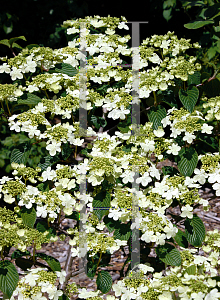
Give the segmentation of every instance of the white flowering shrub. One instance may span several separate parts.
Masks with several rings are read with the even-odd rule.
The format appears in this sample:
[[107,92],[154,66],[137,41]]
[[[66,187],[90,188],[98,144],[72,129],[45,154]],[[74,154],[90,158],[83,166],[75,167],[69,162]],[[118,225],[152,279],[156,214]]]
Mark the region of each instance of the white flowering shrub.
[[[132,49],[128,48],[129,35],[122,37],[116,33],[116,29],[128,29],[125,17],[118,18],[94,16],[83,19],[65,21],[63,25],[72,39],[65,48],[57,49],[43,47],[27,47],[13,58],[1,58],[0,72],[8,74],[12,83],[0,84],[0,99],[2,107],[2,120],[12,132],[24,134],[30,142],[23,147],[13,149],[10,157],[12,172],[10,176],[3,176],[0,180],[1,201],[14,209],[0,208],[0,289],[4,294],[4,299],[67,299],[73,295],[78,295],[78,299],[101,300],[149,299],[162,300],[220,299],[219,255],[220,235],[217,230],[206,232],[204,224],[194,211],[198,206],[206,212],[210,208],[208,200],[202,199],[199,190],[207,183],[211,183],[216,196],[220,196],[220,160],[218,141],[218,96],[210,99],[204,104],[205,112],[195,108],[201,97],[203,84],[197,83],[202,66],[193,55],[187,55],[187,50],[200,48],[198,43],[191,44],[190,40],[180,39],[171,31],[162,36],[155,35],[143,41],[139,48],[139,95],[141,122],[138,133],[132,123],[132,107],[133,75],[130,69],[125,70],[119,65],[132,58]],[[96,276],[97,291],[87,291],[67,282],[72,276],[61,270],[59,260],[39,252],[43,244],[57,241],[59,236],[61,241],[68,237],[71,257],[87,257],[88,276],[92,279]],[[120,272],[121,279],[126,264],[130,263],[124,278],[113,285],[110,273],[99,268],[109,264],[111,254],[128,245],[130,253]],[[132,235],[134,229],[139,230],[140,244],[140,262],[137,266],[139,270],[131,270]],[[36,167],[30,166],[28,160],[32,150],[32,144],[44,142],[44,155]],[[87,60],[86,104],[81,104],[81,74],[80,63],[83,58]],[[80,126],[80,108],[87,111],[87,131],[85,137]],[[76,227],[63,230],[62,221],[69,218],[77,220]],[[176,167],[157,167],[166,159],[176,163]],[[171,207],[179,207],[179,215],[167,213]],[[15,264],[25,272],[20,280]],[[80,236],[80,223],[87,239]],[[86,55],[80,51],[81,43],[86,49]],[[8,256],[11,246],[16,248],[12,255]],[[111,128],[111,119],[119,123]],[[85,205],[88,214],[80,213]],[[87,184],[86,193],[79,188]],[[112,290],[116,296],[104,295]],[[86,29],[79,29],[82,23],[86,24]],[[82,241],[87,245],[83,249],[80,245]],[[33,247],[32,253],[27,249],[29,245]],[[180,223],[184,225],[184,230],[180,230]],[[134,201],[139,209],[135,212]],[[106,228],[111,234],[103,233]],[[75,159],[81,154],[81,161]],[[157,258],[151,255],[154,250]],[[100,118],[100,109],[104,113]],[[40,259],[48,264],[41,264]]]

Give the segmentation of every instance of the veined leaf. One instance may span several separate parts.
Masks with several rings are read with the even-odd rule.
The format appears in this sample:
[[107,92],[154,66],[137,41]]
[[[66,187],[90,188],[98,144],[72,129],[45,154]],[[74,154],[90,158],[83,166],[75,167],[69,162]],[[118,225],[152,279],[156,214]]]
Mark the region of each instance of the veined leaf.
[[19,280],[19,275],[14,265],[14,264],[7,260],[3,260],[5,261],[0,261],[0,290],[10,298],[11,298],[12,294],[16,287]]
[[192,113],[198,99],[199,95],[199,90],[194,86],[187,88],[187,90],[185,91],[182,89],[179,90],[179,96],[180,100],[186,109],[191,113]]
[[196,21],[190,22],[186,24],[184,24],[184,27],[188,29],[197,29],[209,24],[213,24],[215,22],[212,20],[198,20]]
[[195,247],[201,247],[203,241],[204,241],[206,233],[205,227],[201,219],[195,214],[193,214],[193,218],[191,219],[189,219],[187,218],[184,223],[185,226],[186,238],[189,243]]

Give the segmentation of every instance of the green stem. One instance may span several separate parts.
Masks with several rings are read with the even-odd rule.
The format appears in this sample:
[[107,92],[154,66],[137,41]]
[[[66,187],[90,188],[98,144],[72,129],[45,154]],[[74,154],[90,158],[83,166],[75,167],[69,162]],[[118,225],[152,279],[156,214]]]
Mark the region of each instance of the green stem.
[[60,225],[61,213],[62,209],[60,209],[58,220],[58,227]]
[[2,248],[1,253],[1,259],[4,260],[4,254],[3,256],[4,248]]
[[157,104],[157,100],[155,91],[153,91],[154,101],[154,105],[156,108]]
[[177,300],[176,295],[174,290],[173,294],[174,296],[174,300]]
[[35,254],[36,252],[35,243],[33,245],[33,259],[34,265],[36,261]]
[[6,99],[6,104],[8,111],[10,117],[11,115],[11,113],[8,105],[8,101]]
[[98,267],[102,257],[102,251],[100,254],[99,260],[97,265],[97,269]]

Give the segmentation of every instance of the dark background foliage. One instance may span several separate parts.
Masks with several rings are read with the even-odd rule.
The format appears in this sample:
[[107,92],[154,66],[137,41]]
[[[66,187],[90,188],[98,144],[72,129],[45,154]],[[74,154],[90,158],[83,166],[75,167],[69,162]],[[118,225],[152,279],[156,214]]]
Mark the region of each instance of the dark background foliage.
[[[91,16],[98,15],[102,17],[108,16],[115,17],[125,16],[128,21],[147,21],[150,23],[140,25],[140,41],[154,34],[164,34],[168,31],[174,31],[179,37],[192,38],[195,42],[198,37],[198,31],[187,30],[183,25],[190,21],[190,16],[185,13],[180,1],[169,0],[167,4],[163,5],[168,1],[155,0],[137,1],[130,3],[126,1],[80,0],[19,0],[11,0],[9,1],[2,1],[0,13],[0,39],[8,39],[21,35],[26,37],[27,41],[20,42],[23,47],[29,44],[37,44],[54,48],[64,47],[67,43],[64,29],[60,27],[63,21],[74,18],[83,18],[86,16]],[[0,45],[1,56],[5,55],[8,50],[5,46]],[[171,4],[172,11],[167,10]]]

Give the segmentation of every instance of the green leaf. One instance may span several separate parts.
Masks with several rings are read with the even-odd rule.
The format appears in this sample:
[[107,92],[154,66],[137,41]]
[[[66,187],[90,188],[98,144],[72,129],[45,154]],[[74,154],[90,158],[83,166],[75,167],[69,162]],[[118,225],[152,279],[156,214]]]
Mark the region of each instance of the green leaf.
[[54,73],[62,73],[72,77],[73,76],[75,76],[78,72],[78,70],[69,64],[65,63],[60,63],[55,65],[55,69],[50,69],[50,74],[52,71],[52,73],[56,72]]
[[120,221],[116,220],[118,221],[112,220],[114,219],[110,218],[106,215],[103,219],[103,221],[105,224],[109,232],[110,233],[116,229],[120,227],[121,224]]
[[19,99],[18,100],[18,104],[22,104],[25,105],[23,104],[30,106],[35,106],[40,102],[42,101],[41,98],[31,93],[26,93],[28,94],[23,94],[21,98]]
[[24,224],[32,228],[33,228],[36,220],[36,212],[34,208],[35,207],[33,207],[29,209],[25,208],[27,207],[22,207],[19,213],[20,214]]
[[57,299],[62,300],[71,300],[64,294],[58,297],[60,298]]
[[16,48],[23,49],[19,44],[15,43],[13,43],[13,48]]
[[97,262],[94,259],[95,259],[93,256],[94,263],[93,264],[92,258],[88,256],[88,251],[87,253],[87,261],[88,259],[87,266],[87,276],[91,279],[93,279],[96,273],[97,266]]
[[191,147],[187,148],[186,149],[185,147],[181,149],[179,153],[180,160],[178,163],[178,168],[180,172],[181,172],[184,177],[188,176],[190,177],[193,173],[193,172],[197,165],[198,161],[198,155],[195,149]]
[[[199,140],[203,143],[201,144],[205,144],[204,143],[211,147],[213,147],[211,148],[217,151],[218,149],[218,144],[217,140],[213,137],[209,135],[207,135],[207,136],[201,133],[200,132],[197,136],[197,140]],[[203,146],[205,145],[203,145],[201,145]]]
[[191,219],[189,219],[187,218],[184,223],[185,227],[186,237],[188,242],[195,247],[201,247],[203,241],[204,241],[206,233],[205,227],[201,219],[195,214],[193,214],[193,218]]
[[10,48],[9,40],[8,39],[4,39],[0,41],[0,44],[2,44],[9,47]]
[[126,120],[124,121],[120,121],[117,126],[117,127],[119,130],[120,131],[123,133],[126,133],[130,130],[129,127],[131,124],[131,116],[128,116]]
[[45,260],[53,272],[58,271],[60,272],[61,270],[61,266],[59,261],[55,258],[49,255],[47,255],[44,253],[36,253],[36,257],[38,257],[42,259],[43,260]]
[[198,99],[199,95],[199,91],[195,86],[191,86],[187,88],[187,91],[185,91],[182,89],[179,90],[179,96],[180,100],[186,109],[191,113],[192,113]]
[[174,238],[174,239],[177,243],[180,246],[186,248],[188,248],[188,243],[186,237],[186,233],[182,231],[179,228],[178,231]]
[[120,227],[115,229],[113,236],[115,240],[117,239],[122,240],[126,240],[128,241],[131,235],[131,231],[129,223],[127,224],[121,224]]
[[162,119],[166,117],[166,109],[160,105],[156,106],[158,107],[151,107],[151,108],[147,114],[149,119],[149,121],[153,123],[153,129],[156,130],[157,130],[159,126],[162,126],[161,121]]
[[181,264],[181,256],[179,250],[175,248],[175,247],[171,245],[166,243],[165,245],[158,245],[156,248],[156,253],[161,261],[165,263],[166,264],[173,266],[180,266]]
[[100,127],[100,126],[97,121],[98,120],[96,116],[92,115],[91,118],[92,123],[98,130]]
[[40,163],[39,162],[38,167],[40,167],[42,172],[46,170],[49,166],[51,166],[60,160],[58,155],[53,156],[47,155],[49,156],[44,157],[45,162],[44,163]]
[[31,255],[31,253],[27,250],[23,252],[22,251],[17,249],[18,250],[16,250],[12,253],[11,258],[14,259],[24,256],[29,255]]
[[30,44],[25,47],[28,48],[30,50],[35,47],[39,48],[40,46],[37,44]]
[[44,233],[42,232],[48,231],[48,233],[47,237],[50,238],[51,236],[55,237],[56,236],[56,232],[55,228],[49,227],[48,228],[48,224],[44,221],[40,221],[39,223],[38,221],[36,228],[38,231]]
[[81,220],[80,219],[80,217],[79,212],[75,211],[73,211],[71,215],[65,216],[65,218],[73,219],[77,221]]
[[188,85],[192,85],[190,84],[196,85],[200,84],[200,80],[201,76],[200,72],[196,71],[195,70],[194,74],[189,74],[188,77]]
[[97,289],[101,291],[101,292],[105,294],[105,293],[109,292],[112,286],[112,278],[110,274],[106,271],[101,271],[98,273],[97,280],[96,278]]
[[212,20],[205,20],[207,21],[200,20],[196,20],[198,21],[193,21],[186,24],[184,24],[184,27],[188,29],[197,29],[202,27],[208,24],[212,24],[215,22]]
[[107,214],[108,214],[110,206],[111,198],[111,194],[108,192],[102,191],[95,196],[93,200],[93,206],[94,212],[97,216],[99,219],[100,222],[102,218],[102,217]]
[[196,265],[192,265],[188,267],[187,267],[185,271],[183,272],[183,276],[185,272],[186,273],[189,275],[195,275],[197,270],[197,269]]
[[14,264],[7,260],[3,260],[5,261],[0,261],[0,290],[10,298],[11,298],[12,294],[16,287],[19,280],[19,275],[14,265]]
[[66,143],[62,145],[62,151],[61,151],[63,159],[66,160],[67,160],[73,151],[73,150],[70,145],[69,143]]
[[176,168],[169,166],[163,166],[162,169],[162,171],[164,175],[168,175],[173,176],[178,174],[178,170]]
[[13,43],[18,40],[22,39],[22,40],[26,41],[26,38],[24,36],[21,36],[17,37],[9,39],[9,43],[11,47],[12,46],[13,48]]
[[16,257],[15,264],[24,271],[28,271],[26,270],[30,268],[34,265],[34,262],[28,259],[20,257],[18,257],[17,259]]
[[38,190],[43,192],[48,191],[49,191],[49,184],[47,182],[43,182],[37,185]]
[[29,157],[29,151],[23,152],[22,152],[18,149],[13,149],[11,153],[10,162],[11,163],[15,162],[15,163],[27,165],[26,164]]
[[172,14],[171,16],[172,11],[172,7],[168,9],[165,9],[163,12],[163,16],[167,22],[172,18]]

